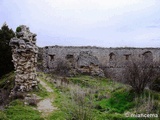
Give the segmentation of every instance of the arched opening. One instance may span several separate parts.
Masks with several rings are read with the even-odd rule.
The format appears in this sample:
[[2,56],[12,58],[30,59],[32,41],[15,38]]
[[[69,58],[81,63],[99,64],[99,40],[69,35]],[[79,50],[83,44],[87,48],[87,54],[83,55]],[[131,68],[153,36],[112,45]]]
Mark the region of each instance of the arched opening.
[[111,61],[116,60],[116,55],[114,53],[110,53],[109,56],[109,60]]
[[143,55],[143,60],[148,62],[152,62],[153,61],[153,57],[152,52],[148,51],[146,52],[145,52],[141,55]]

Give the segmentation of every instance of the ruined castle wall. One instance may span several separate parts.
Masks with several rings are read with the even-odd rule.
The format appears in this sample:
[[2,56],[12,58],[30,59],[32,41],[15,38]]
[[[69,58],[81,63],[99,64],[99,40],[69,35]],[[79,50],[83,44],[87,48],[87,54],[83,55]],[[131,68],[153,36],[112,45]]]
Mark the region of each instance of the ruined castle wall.
[[[30,32],[29,27],[27,27],[23,25],[17,27],[16,37],[12,38],[10,41],[10,45],[12,49],[12,56],[16,75],[15,78],[15,84],[14,89],[16,89],[21,92],[28,91],[32,90],[33,88],[37,88],[38,83],[36,70],[37,62],[38,47],[36,45],[36,34]],[[13,90],[11,93],[12,94]]]
[[85,51],[91,52],[92,54],[98,58],[100,66],[101,65],[110,68],[123,68],[126,64],[127,62],[135,59],[137,60],[144,59],[148,59],[152,60],[156,62],[160,62],[160,49],[158,48],[109,48],[91,47],[82,47],[58,46],[48,46],[43,48],[43,55],[44,67],[48,69],[53,69],[56,63],[54,62],[58,59],[60,59],[64,60],[68,59],[67,55],[68,56],[72,57],[76,62],[80,53],[80,52]]

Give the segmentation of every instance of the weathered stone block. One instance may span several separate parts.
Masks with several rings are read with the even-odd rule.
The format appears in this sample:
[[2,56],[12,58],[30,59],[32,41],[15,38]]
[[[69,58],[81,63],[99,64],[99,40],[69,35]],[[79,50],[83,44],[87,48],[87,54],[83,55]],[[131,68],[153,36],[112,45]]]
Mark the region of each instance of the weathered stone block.
[[29,91],[33,88],[37,87],[38,82],[36,77],[37,77],[36,71],[38,47],[36,45],[36,34],[31,33],[28,27],[21,25],[16,33],[16,37],[12,38],[10,41],[10,45],[12,48],[12,56],[15,69],[16,73],[15,82],[15,86],[19,88],[18,91],[24,92],[25,91]]

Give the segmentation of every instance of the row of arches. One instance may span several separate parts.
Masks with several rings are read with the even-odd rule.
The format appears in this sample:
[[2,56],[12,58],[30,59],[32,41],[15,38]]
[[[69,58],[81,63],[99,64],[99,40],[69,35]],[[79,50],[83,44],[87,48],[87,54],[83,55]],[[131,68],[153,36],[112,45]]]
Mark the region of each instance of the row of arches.
[[[153,59],[153,55],[151,51],[147,51],[143,53],[142,56],[140,54],[139,57],[142,57],[143,61],[144,60],[152,61]],[[117,58],[116,54],[112,52],[109,54],[109,60],[111,61],[115,61]],[[124,54],[125,60],[130,60],[131,54]]]
[[[147,51],[142,54],[138,54],[140,55],[137,57],[144,59],[142,60],[152,61],[153,59],[153,55],[151,51]],[[112,52],[109,54],[109,61],[116,61],[118,58],[116,54]],[[74,57],[75,56],[71,54],[67,54],[65,58],[66,60],[73,61]],[[126,61],[130,60],[132,55],[130,54],[124,54],[124,60],[128,60]],[[54,61],[55,59],[55,55],[49,55],[49,61]]]

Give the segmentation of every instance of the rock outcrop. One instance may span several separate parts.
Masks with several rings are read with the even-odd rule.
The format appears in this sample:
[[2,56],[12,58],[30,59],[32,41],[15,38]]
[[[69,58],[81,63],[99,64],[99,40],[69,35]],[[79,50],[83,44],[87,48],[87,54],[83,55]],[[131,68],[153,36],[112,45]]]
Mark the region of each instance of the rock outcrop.
[[16,33],[16,37],[12,38],[10,41],[10,45],[12,48],[12,56],[13,60],[12,60],[14,64],[16,76],[15,79],[15,88],[17,91],[21,91],[21,92],[25,91],[29,91],[33,89],[33,88],[37,88],[37,83],[38,85],[36,70],[37,60],[38,48],[36,45],[36,34],[31,33],[28,27],[22,25],[18,27],[17,26]]
[[104,75],[102,68],[101,70],[99,66],[99,62],[97,58],[98,57],[93,56],[91,52],[86,51],[82,51],[78,57],[77,64],[77,68],[80,73],[85,74],[89,74],[95,76],[99,76],[103,77]]

